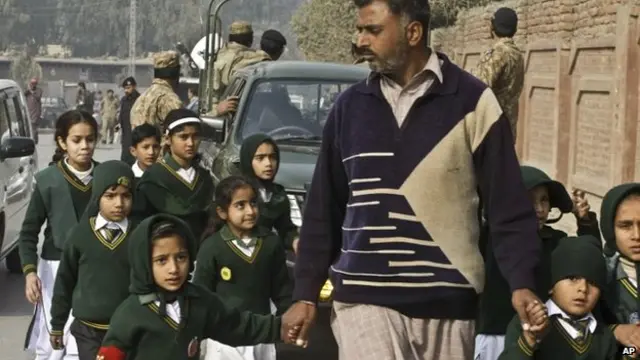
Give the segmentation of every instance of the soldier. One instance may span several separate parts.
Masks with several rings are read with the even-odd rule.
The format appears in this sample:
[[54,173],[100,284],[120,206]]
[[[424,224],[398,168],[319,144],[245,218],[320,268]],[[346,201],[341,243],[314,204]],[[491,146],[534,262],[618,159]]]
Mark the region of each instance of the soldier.
[[235,111],[237,104],[237,99],[234,97],[218,102],[224,92],[234,72],[241,68],[263,61],[272,60],[265,51],[251,49],[253,42],[253,30],[251,24],[245,21],[236,21],[231,24],[229,33],[228,42],[218,53],[214,67],[213,82],[213,103],[215,106],[208,115],[222,115],[229,112]]
[[511,125],[514,143],[516,139],[519,97],[523,88],[524,76],[525,71],[523,53],[516,45],[513,38],[517,30],[518,17],[514,10],[503,7],[496,11],[491,21],[491,28],[492,38],[498,37],[498,41],[481,57],[473,74],[488,85],[496,95],[501,106]]
[[270,58],[274,61],[278,60],[284,52],[287,43],[285,38],[280,32],[276,30],[271,29],[265,31],[262,35],[260,45],[261,50],[268,54]]
[[118,123],[120,127],[121,137],[121,144],[122,148],[121,153],[121,160],[131,165],[136,161],[131,154],[129,148],[131,145],[132,138],[131,121],[130,116],[132,107],[140,95],[140,94],[136,89],[137,83],[133,77],[129,77],[123,81],[122,85],[125,94],[120,101],[121,106],[119,113],[119,119]]
[[178,109],[183,107],[183,103],[175,92],[180,75],[180,65],[178,52],[172,51],[166,51],[154,54],[154,78],[151,85],[135,102],[131,110],[130,118],[131,124],[131,130],[144,123],[149,123],[157,126],[162,129],[164,120],[167,114],[172,110]]
[[117,112],[120,106],[118,98],[114,96],[114,92],[112,89],[108,89],[106,97],[101,100],[100,105],[100,116],[102,120],[101,127],[101,139],[103,144],[109,144],[113,143],[114,137],[114,131],[116,124],[117,116]]

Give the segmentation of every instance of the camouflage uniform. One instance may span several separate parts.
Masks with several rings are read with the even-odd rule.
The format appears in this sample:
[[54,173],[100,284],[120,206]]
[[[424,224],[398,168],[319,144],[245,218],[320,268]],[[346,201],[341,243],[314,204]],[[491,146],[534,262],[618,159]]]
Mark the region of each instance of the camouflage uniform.
[[511,124],[514,141],[514,143],[516,139],[519,99],[523,87],[525,71],[523,53],[516,45],[513,38],[500,38],[480,59],[476,68],[473,72],[474,75],[484,82],[494,91],[503,110]]
[[[37,79],[42,79],[43,75],[41,66],[37,63],[33,57],[26,54],[21,54],[18,58],[14,59],[11,65],[10,72],[10,77],[20,85],[21,87],[26,85],[30,79],[34,78]],[[31,119],[34,121],[36,119]]]
[[118,98],[113,95],[104,97],[100,104],[100,115],[102,120],[101,127],[101,137],[103,141],[109,143],[113,141],[114,129],[116,125],[117,115],[118,110],[120,105]]
[[[131,130],[146,122],[157,126],[163,130],[163,123],[166,116],[170,111],[183,107],[183,103],[175,92],[171,84],[166,79],[155,78],[150,86],[135,102],[130,112]],[[177,69],[179,77],[179,55],[173,51],[166,51],[154,54],[154,69],[157,71]]]
[[[271,60],[268,54],[261,50],[256,50],[235,42],[230,42],[218,52],[214,66],[214,70],[212,83],[213,97],[213,104],[212,109],[215,110],[215,106],[220,100],[233,75],[237,70],[257,63],[263,61]],[[242,21],[236,21],[231,24],[230,29],[230,35],[253,34],[252,26],[248,22]]]

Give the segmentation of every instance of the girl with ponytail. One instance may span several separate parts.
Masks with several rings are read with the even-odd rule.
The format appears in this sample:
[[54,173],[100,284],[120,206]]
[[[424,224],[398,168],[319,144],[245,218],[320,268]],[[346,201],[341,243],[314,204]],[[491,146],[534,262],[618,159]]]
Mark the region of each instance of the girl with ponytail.
[[[97,122],[88,112],[72,110],[61,115],[56,122],[54,137],[56,148],[50,165],[36,174],[36,183],[19,236],[19,250],[25,281],[25,294],[28,301],[35,305],[36,309],[27,336],[27,347],[36,352],[37,358],[50,359],[77,359],[77,347],[73,338],[69,331],[69,326],[74,319],[71,315],[65,327],[63,339],[64,349],[54,350],[49,341],[51,330],[48,321],[51,317],[50,311],[55,279],[68,232],[76,225],[91,197],[92,173],[96,163],[92,159],[96,144],[97,132]],[[44,240],[39,257],[37,250],[41,229],[45,222]]]

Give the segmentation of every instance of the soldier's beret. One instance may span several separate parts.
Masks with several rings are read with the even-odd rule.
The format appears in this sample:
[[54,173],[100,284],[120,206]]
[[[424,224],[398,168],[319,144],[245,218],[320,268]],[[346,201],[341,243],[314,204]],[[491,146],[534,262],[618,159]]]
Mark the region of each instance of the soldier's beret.
[[156,69],[175,68],[180,66],[179,57],[178,53],[174,51],[164,51],[153,54],[153,58],[154,68]]
[[230,26],[229,33],[232,35],[250,34],[253,33],[252,25],[249,22],[245,21],[234,21]]
[[123,80],[122,87],[131,86],[136,86],[137,84],[134,78],[132,77],[127,77],[124,81]]
[[502,36],[506,36],[511,37],[517,32],[518,18],[516,13],[512,8],[502,7],[497,10],[494,14],[492,21],[493,27],[497,35]]
[[265,40],[269,40],[274,42],[283,46],[286,46],[287,43],[285,38],[279,31],[271,29],[265,31],[262,35],[262,39]]

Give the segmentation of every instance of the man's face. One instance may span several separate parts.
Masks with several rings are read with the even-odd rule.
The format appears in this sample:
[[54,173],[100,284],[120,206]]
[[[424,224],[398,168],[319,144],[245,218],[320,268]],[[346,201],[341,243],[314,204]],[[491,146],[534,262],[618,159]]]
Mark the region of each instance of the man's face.
[[112,92],[107,92],[107,97],[110,99],[112,99],[114,95],[114,93]]
[[35,90],[37,86],[37,82],[30,82],[30,86],[29,84],[31,90]]
[[358,9],[357,28],[359,32],[357,47],[361,48],[363,58],[369,63],[372,70],[378,72],[388,74],[397,72],[405,64],[409,47],[409,43],[406,36],[405,26],[401,17],[393,14],[384,0],[375,0],[368,5]]
[[124,92],[127,96],[128,95],[132,94],[136,87],[133,85],[128,85],[124,87]]

